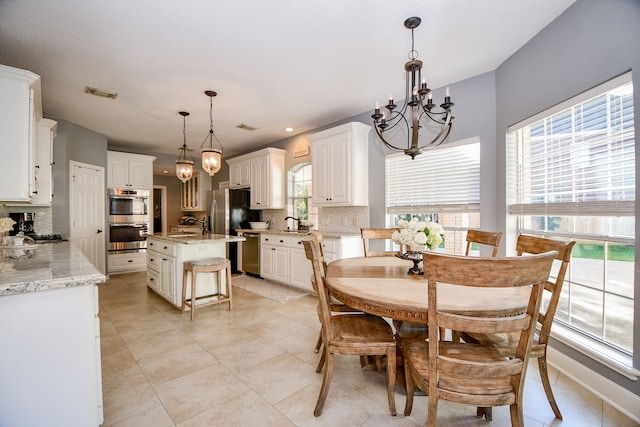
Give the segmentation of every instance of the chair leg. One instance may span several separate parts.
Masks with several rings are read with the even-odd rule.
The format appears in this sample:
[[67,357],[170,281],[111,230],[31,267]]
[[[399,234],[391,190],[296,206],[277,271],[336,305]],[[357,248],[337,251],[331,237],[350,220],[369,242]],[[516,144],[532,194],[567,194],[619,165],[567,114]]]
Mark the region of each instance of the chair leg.
[[562,420],[562,415],[555,400],[550,383],[548,374],[548,370],[546,360],[546,354],[538,358],[539,370],[543,387],[549,403],[557,419]]
[[187,270],[183,270],[182,290],[182,296],[181,313],[185,312],[186,292]]
[[409,365],[409,361],[405,356],[404,361],[404,373],[406,396],[406,400],[405,404],[404,415],[407,416],[411,415],[413,403],[414,393],[414,388],[415,388]]
[[510,411],[511,427],[524,427],[524,419],[522,405],[517,403],[515,403],[510,405]]
[[326,348],[325,346],[322,350],[321,357],[317,366],[316,371],[318,373],[320,373],[322,370],[325,363],[327,354]]
[[322,345],[322,330],[319,334],[314,350],[314,354],[316,354],[319,352]]
[[438,403],[437,394],[437,385],[433,385],[430,381],[429,386],[428,412],[427,421],[427,427],[436,427],[437,407]]
[[195,318],[196,298],[196,273],[195,268],[192,272],[191,279],[191,320],[192,322]]
[[233,310],[232,284],[231,279],[232,279],[231,270],[231,265],[229,264],[226,269],[226,278],[227,296],[229,299],[229,311]]
[[396,350],[395,346],[387,352],[387,364],[386,364],[388,388],[388,396],[390,412],[392,416],[396,416],[397,412],[396,410],[395,393],[396,371]]
[[[332,378],[334,363],[334,354],[329,352],[327,356],[325,371],[321,388],[317,403],[314,412],[314,416],[317,417],[321,415],[326,398],[329,390],[329,386]],[[327,353],[326,347],[323,353]]]

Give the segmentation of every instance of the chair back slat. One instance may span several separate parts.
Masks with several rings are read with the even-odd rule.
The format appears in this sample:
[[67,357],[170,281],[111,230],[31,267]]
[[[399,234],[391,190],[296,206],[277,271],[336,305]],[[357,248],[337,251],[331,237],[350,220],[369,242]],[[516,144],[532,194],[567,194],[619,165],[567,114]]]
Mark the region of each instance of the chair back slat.
[[325,276],[325,269],[323,265],[322,258],[320,251],[320,247],[316,235],[312,234],[305,237],[302,241],[305,251],[306,258],[311,261],[314,275],[315,289],[318,294],[318,313],[319,319],[323,328],[322,333],[326,335],[324,342],[329,342],[333,336],[332,326],[330,321],[331,313],[329,306],[330,296],[324,282]]
[[489,246],[493,248],[491,257],[495,257],[496,256],[500,245],[503,232],[493,232],[477,230],[469,229],[467,233],[466,239],[467,243],[465,254],[467,256],[469,255],[472,245],[475,243],[482,245]]
[[376,251],[371,249],[371,241],[391,240],[393,232],[397,230],[393,228],[361,228],[361,235],[363,242],[365,257],[384,256],[394,256],[402,253],[403,249],[402,246],[399,250],[393,251]]

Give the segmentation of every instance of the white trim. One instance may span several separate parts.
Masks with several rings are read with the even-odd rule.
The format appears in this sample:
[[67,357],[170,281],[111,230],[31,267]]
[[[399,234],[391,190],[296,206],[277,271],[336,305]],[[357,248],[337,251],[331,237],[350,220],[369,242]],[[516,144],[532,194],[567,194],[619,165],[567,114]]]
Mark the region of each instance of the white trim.
[[627,72],[597,86],[596,86],[540,112],[530,117],[512,125],[507,128],[507,133],[515,132],[519,129],[572,107],[576,104],[589,100],[619,86],[632,82],[632,71]]
[[547,357],[548,363],[604,401],[618,410],[636,422],[640,424],[640,397],[610,380],[602,376],[559,351],[548,345],[547,352]]

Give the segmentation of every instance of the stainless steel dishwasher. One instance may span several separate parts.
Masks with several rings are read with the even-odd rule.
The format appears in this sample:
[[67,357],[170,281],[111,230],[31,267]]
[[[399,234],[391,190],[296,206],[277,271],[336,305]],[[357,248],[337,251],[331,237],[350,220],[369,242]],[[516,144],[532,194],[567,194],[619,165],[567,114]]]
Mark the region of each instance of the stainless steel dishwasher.
[[260,233],[244,232],[243,235],[247,241],[243,242],[242,255],[242,268],[245,274],[256,276],[260,276]]

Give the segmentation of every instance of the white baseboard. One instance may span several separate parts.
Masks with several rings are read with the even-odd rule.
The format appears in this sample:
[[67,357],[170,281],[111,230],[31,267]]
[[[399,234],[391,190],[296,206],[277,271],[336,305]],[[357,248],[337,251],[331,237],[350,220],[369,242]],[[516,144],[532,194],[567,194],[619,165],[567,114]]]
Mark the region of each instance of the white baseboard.
[[547,357],[548,363],[604,401],[618,410],[636,422],[640,423],[640,396],[634,394],[605,377],[604,377],[550,346],[548,346]]

